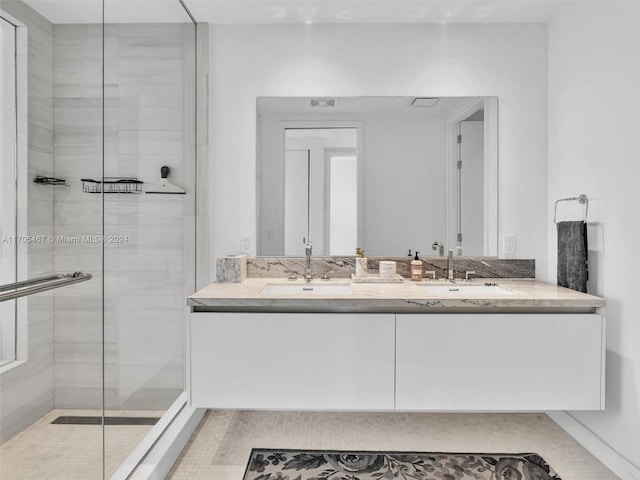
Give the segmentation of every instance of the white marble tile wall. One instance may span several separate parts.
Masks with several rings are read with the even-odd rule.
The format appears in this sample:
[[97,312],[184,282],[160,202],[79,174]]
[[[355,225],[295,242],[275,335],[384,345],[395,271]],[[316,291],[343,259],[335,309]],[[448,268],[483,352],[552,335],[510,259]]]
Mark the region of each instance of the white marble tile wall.
[[[55,25],[54,38],[54,75],[55,175],[66,179],[71,187],[56,191],[54,204],[55,236],[81,240],[83,235],[100,235],[102,231],[102,205],[100,195],[82,194],[81,178],[100,178],[102,170],[102,31],[99,25],[70,27]],[[60,407],[73,407],[100,408],[102,401],[102,249],[100,243],[56,241],[55,246],[55,262],[57,271],[83,271],[93,274],[94,278],[90,281],[55,291],[55,404]],[[105,317],[112,315],[115,309],[114,303],[104,302]],[[105,357],[113,358],[113,351],[105,349]],[[111,381],[110,371],[105,371],[105,382]],[[105,116],[105,127],[113,128]]]
[[[193,244],[194,204],[193,131],[189,103],[193,101],[193,44],[193,25],[165,24],[161,25],[110,25],[106,28],[105,49],[105,176],[135,176],[148,185],[157,181],[163,164],[171,167],[170,180],[187,191],[187,195],[104,195],[105,237],[119,236],[123,243],[107,243],[104,250],[105,290],[105,376],[107,408],[156,409],[166,408],[184,388],[184,347],[185,293],[193,292],[194,264]],[[55,29],[56,174],[65,175],[73,186],[55,199],[56,235],[100,234],[101,230],[101,196],[82,193],[80,178],[100,178],[100,70],[99,27],[59,24]],[[99,407],[101,370],[100,282],[96,279],[56,293],[56,407]],[[99,275],[103,266],[99,245],[56,243],[56,267],[65,270],[84,270]]]
[[[32,179],[37,175],[53,176],[53,26],[20,0],[2,0],[2,9],[28,27],[28,159],[18,159],[22,162],[28,161],[28,211],[20,213],[27,215],[27,235],[51,235],[53,231],[53,209],[54,187],[34,184]],[[26,351],[19,352],[19,357],[25,362],[0,374],[0,444],[32,423],[53,407],[53,382],[54,378],[53,355],[53,337],[54,333],[53,298],[52,293],[41,293],[20,301],[18,308],[26,312],[24,319],[27,323],[27,336]],[[53,245],[49,243],[29,244],[26,276],[33,278],[53,272]]]

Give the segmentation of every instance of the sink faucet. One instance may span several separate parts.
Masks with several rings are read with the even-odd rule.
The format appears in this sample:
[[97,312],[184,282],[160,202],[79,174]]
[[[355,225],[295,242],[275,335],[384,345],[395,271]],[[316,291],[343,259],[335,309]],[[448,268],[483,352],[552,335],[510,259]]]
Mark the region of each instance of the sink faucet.
[[306,265],[304,278],[307,283],[312,282],[310,281],[314,278],[311,272],[311,262],[312,248],[312,244],[313,243],[309,242],[305,244]]
[[447,280],[453,282],[454,280],[453,258],[453,249],[449,249],[448,251],[447,262]]

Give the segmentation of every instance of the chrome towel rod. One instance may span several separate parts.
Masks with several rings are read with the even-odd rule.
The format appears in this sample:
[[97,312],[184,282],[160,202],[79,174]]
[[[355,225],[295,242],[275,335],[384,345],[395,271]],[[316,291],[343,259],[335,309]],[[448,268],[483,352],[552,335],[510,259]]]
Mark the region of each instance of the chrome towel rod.
[[585,194],[581,194],[577,197],[570,197],[556,200],[555,204],[554,217],[554,224],[558,224],[556,220],[558,203],[565,201],[577,201],[581,204],[585,204],[584,213],[584,222],[588,221],[587,220],[588,208],[588,198]]
[[0,286],[0,302],[9,300],[34,294],[72,284],[88,280],[92,278],[91,274],[80,272],[75,272],[71,273],[51,275],[13,283]]

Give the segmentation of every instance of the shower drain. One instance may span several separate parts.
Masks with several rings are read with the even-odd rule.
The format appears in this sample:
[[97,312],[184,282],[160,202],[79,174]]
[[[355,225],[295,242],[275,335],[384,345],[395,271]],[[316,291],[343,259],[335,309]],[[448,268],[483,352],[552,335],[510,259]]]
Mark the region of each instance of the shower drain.
[[[126,417],[104,417],[104,425],[154,425],[159,421],[160,417]],[[51,422],[51,424],[82,425],[102,425],[103,421],[103,417],[99,416],[60,416]]]

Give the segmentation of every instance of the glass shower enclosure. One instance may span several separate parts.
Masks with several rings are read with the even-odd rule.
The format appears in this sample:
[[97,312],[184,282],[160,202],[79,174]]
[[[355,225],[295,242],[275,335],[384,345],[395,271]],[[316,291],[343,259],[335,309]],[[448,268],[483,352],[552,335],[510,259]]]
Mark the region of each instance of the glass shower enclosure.
[[186,297],[196,286],[196,25],[180,0],[101,0],[77,3],[54,0],[0,0],[2,35],[2,164],[0,168],[1,281],[0,296],[0,477],[62,479],[127,478],[150,446],[163,416],[183,395],[185,387],[185,339]]

